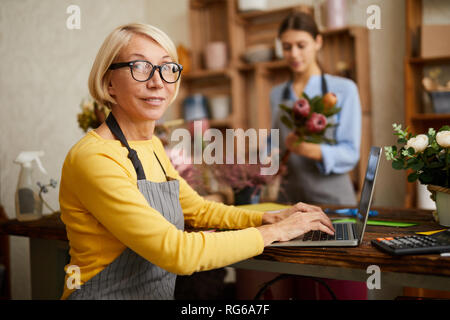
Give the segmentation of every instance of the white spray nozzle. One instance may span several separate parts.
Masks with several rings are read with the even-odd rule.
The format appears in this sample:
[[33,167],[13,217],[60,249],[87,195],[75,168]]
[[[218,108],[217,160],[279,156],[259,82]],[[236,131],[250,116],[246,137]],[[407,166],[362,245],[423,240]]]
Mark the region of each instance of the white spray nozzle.
[[20,164],[24,166],[31,166],[31,162],[34,160],[37,164],[42,173],[47,174],[46,170],[43,167],[39,157],[43,156],[44,155],[44,151],[22,151],[18,156],[14,162]]

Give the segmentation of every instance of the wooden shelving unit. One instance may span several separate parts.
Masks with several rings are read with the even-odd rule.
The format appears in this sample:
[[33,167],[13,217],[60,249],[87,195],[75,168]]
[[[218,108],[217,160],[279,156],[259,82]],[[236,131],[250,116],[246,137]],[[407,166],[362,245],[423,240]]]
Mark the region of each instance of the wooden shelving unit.
[[[442,64],[450,64],[450,55],[430,58],[424,58],[420,57],[417,46],[419,34],[419,29],[422,24],[422,19],[423,5],[422,0],[407,0],[405,9],[406,11],[406,55],[404,61],[405,93],[404,91],[405,107],[405,125],[408,126],[413,133],[418,134],[427,132],[429,128],[439,129],[441,126],[450,124],[450,114],[440,114],[430,113],[425,110],[422,101],[423,87],[422,89],[421,81],[424,75],[424,67]],[[416,207],[417,198],[415,184],[407,183],[407,189],[405,201],[405,206],[408,208]],[[441,41],[448,41],[446,38]]]
[[[302,5],[273,10],[242,13],[238,11],[237,0],[190,0],[189,12],[190,20],[192,71],[182,76],[181,90],[178,99],[178,115],[182,114],[182,101],[188,95],[200,93],[208,97],[218,94],[228,94],[231,99],[231,114],[226,120],[211,120],[211,126],[223,128],[270,128],[271,112],[269,95],[272,87],[289,79],[290,73],[287,65],[282,59],[249,64],[242,59],[242,55],[250,46],[262,44],[273,46],[280,22],[291,12],[300,11],[313,13],[312,7]],[[324,38],[324,45],[319,58],[322,66],[327,73],[338,74],[338,63],[348,65],[348,76],[357,83],[361,100],[363,116],[363,131],[360,163],[366,163],[371,144],[371,108],[370,85],[369,48],[367,29],[363,27],[350,27],[321,31]],[[213,41],[225,41],[228,47],[228,67],[224,70],[207,70],[203,62],[203,54],[206,44]],[[361,186],[364,176],[365,166],[358,166],[353,173],[353,179],[357,188]]]

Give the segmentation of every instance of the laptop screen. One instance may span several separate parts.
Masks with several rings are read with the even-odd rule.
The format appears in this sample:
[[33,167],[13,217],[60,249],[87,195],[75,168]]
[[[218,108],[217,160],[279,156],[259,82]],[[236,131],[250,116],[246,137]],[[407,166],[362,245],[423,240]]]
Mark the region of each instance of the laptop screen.
[[369,212],[373,194],[376,176],[382,148],[378,147],[371,147],[365,178],[361,194],[359,206],[359,212],[357,216],[356,223],[355,227],[356,227],[357,238],[361,240],[369,214]]

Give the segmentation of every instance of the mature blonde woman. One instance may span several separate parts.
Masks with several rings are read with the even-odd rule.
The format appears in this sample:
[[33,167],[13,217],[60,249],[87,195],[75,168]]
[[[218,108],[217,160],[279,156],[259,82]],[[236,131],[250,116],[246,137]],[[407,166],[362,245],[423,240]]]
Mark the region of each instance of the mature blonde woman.
[[[159,139],[153,135],[156,120],[160,119],[177,94],[182,67],[178,64],[175,46],[163,32],[152,26],[141,24],[131,24],[117,27],[105,40],[97,55],[89,77],[89,87],[91,94],[99,103],[110,107],[111,112],[105,123],[95,130],[88,132],[69,152],[63,165],[60,192],[61,217],[66,226],[70,247],[71,264],[79,267],[81,288],[67,288],[67,277],[62,299],[173,299],[176,274],[187,274],[222,267],[262,253],[264,247],[275,241],[285,241],[312,230],[320,230],[333,234],[334,230],[330,221],[319,208],[300,203],[277,214],[255,212],[204,200],[181,178],[171,164]],[[185,222],[196,227],[215,227],[241,230],[217,233],[183,232]]]

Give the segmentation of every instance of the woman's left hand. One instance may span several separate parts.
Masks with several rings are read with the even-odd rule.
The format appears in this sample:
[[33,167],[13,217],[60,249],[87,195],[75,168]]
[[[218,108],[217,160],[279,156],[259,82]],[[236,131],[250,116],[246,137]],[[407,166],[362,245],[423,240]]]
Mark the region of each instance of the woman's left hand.
[[288,208],[287,208],[275,213],[269,212],[265,212],[263,216],[263,219],[262,224],[270,224],[278,222],[288,217],[292,214],[296,212],[311,212],[319,210],[322,211],[322,209],[316,206],[307,204],[302,202],[298,202],[298,203]]
[[285,140],[285,144],[287,149],[294,153],[317,161],[322,161],[322,154],[321,149],[319,144],[304,142],[297,143],[299,137],[294,133],[292,132],[288,134]]

